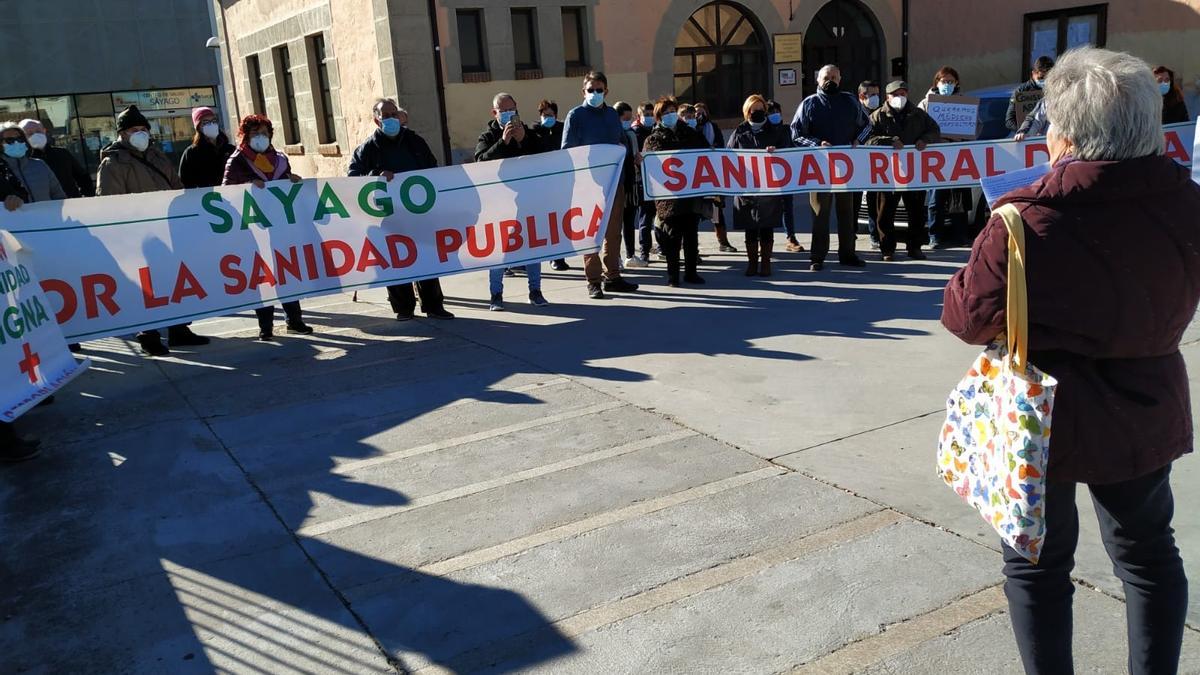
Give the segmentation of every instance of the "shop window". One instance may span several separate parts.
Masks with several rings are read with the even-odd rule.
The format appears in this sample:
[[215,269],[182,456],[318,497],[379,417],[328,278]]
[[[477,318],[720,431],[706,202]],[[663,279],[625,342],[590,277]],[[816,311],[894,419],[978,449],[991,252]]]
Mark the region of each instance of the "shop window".
[[311,89],[314,93],[313,99],[318,125],[319,142],[323,144],[336,143],[336,131],[325,41],[322,33],[308,37],[307,52],[311,85]]
[[274,63],[281,115],[280,125],[284,133],[284,142],[288,145],[295,145],[301,142],[299,122],[296,110],[296,99],[294,81],[292,72],[288,47],[284,45],[273,49]]
[[1107,4],[1101,4],[1028,14],[1024,18],[1024,60],[1022,66],[1021,79],[1027,78],[1033,64],[1040,56],[1055,58],[1072,48],[1087,45],[1102,47],[1106,44]]

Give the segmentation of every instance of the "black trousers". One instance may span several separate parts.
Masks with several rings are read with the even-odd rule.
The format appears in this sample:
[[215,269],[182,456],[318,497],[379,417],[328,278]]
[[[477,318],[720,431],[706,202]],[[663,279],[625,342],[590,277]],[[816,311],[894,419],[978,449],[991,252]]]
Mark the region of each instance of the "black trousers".
[[[256,308],[255,311],[260,329],[260,332],[273,332],[275,306],[266,306],[268,307]],[[288,324],[293,324],[302,323],[301,309],[299,301],[290,301],[282,303],[282,307]]]
[[[1141,478],[1115,484],[1089,486],[1097,513],[1102,540],[1114,566],[1115,575],[1123,582],[1127,604],[1128,671],[1133,675],[1176,674],[1187,609],[1187,581],[1171,525],[1174,508],[1169,465]],[[1072,595],[1075,589],[1070,579],[1079,532],[1074,483],[1048,483],[1046,496],[1047,534],[1038,566],[1028,562],[1007,545],[1003,545],[1005,585],[1013,628],[1027,674],[1072,673]]]
[[444,310],[444,297],[439,280],[435,278],[412,283],[399,284],[387,287],[388,300],[394,313],[399,314],[412,315],[416,308],[417,294],[419,293],[422,310],[427,312]]
[[640,205],[636,205],[627,204],[624,210],[623,217],[623,231],[624,245],[626,258],[631,258],[635,256],[638,240],[638,224],[640,212]]
[[698,229],[699,219],[697,215],[690,214],[673,217],[662,223],[658,233],[660,249],[666,258],[668,275],[668,279],[677,279],[679,275],[680,256],[681,250],[685,257],[685,273],[690,276],[696,273],[698,258]]
[[877,221],[881,254],[890,255],[895,252],[897,245],[894,223],[897,206],[903,201],[907,214],[908,221],[906,249],[911,252],[920,250],[926,239],[926,191],[905,191],[900,192],[881,193],[878,198],[879,215]]
[[809,198],[813,217],[810,259],[814,262],[824,262],[830,247],[830,219],[836,212],[839,260],[844,262],[856,258],[855,246],[856,236],[856,222],[853,216],[853,193],[811,193]]

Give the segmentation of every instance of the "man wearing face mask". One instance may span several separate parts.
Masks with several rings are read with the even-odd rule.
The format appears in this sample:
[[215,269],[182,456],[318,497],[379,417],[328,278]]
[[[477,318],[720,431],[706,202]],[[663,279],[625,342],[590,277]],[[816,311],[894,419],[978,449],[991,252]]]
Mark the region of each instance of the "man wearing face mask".
[[[805,98],[798,108],[791,124],[792,138],[796,145],[811,147],[849,146],[856,144],[862,131],[869,121],[855,95],[840,90],[841,74],[838,66],[830,64],[822,67],[818,73],[818,93]],[[840,264],[849,267],[865,267],[866,263],[855,252],[856,226],[853,216],[853,194],[846,192],[811,193],[809,199],[813,215],[813,223],[810,270],[821,271],[829,248],[829,231],[831,215],[835,212],[838,223],[838,256]]]
[[[169,190],[180,190],[184,188],[173,163],[159,148],[151,144],[149,122],[135,106],[130,106],[117,115],[118,139],[102,150],[97,179],[96,196],[122,195]],[[191,346],[209,344],[209,338],[195,335],[186,324],[168,327],[168,342],[169,346]],[[137,339],[144,352],[151,356],[164,356],[171,351],[163,344],[158,330],[138,332]]]
[[[605,103],[608,86],[606,75],[597,71],[591,71],[583,79],[584,102],[569,112],[564,123],[562,149],[598,144],[610,144],[625,147],[625,136],[618,113]],[[584,265],[590,299],[604,299],[604,291],[617,292],[634,292],[639,286],[623,279],[620,274],[620,250],[625,197],[623,187],[619,184],[605,228],[600,254],[593,253],[584,255]]]
[[1047,56],[1042,56],[1035,61],[1032,71],[1030,80],[1018,86],[1011,96],[1006,115],[1006,127],[1012,131],[1017,131],[1020,126],[1017,120],[1017,95],[1023,93],[1031,91],[1039,91],[1043,88],[1046,77],[1054,65],[1054,60]]
[[[391,99],[378,99],[373,108],[373,120],[378,129],[354,151],[349,167],[348,176],[381,176],[390,182],[397,173],[434,168],[438,162],[424,139],[405,127],[409,115]],[[444,309],[444,296],[437,278],[415,282],[416,294],[413,283],[403,283],[387,287],[388,299],[398,321],[407,321],[413,318],[419,292],[421,307],[428,317],[439,319],[453,319],[454,315]]]
[[59,200],[66,199],[66,195],[53,171],[44,161],[29,156],[30,148],[24,132],[16,123],[6,122],[0,125],[0,144],[3,150],[3,160],[10,174],[16,178],[24,189],[27,201],[34,202]]
[[542,148],[539,138],[520,119],[515,99],[508,93],[499,93],[494,97],[488,125],[478,138],[474,155],[477,162],[488,161],[535,154],[541,152]]
[[95,187],[88,172],[70,151],[55,146],[49,136],[43,123],[33,119],[25,119],[20,122],[20,126],[25,135],[30,147],[29,156],[43,161],[52,169],[68,199],[86,196],[94,196]]
[[[866,212],[868,222],[866,226],[859,225],[864,199],[863,193],[857,191],[853,195],[854,211],[853,215],[857,234],[868,234],[873,248],[878,248],[877,220],[878,200],[880,192],[865,192]],[[867,80],[860,83],[857,90],[859,102],[868,118],[880,107],[880,88],[878,82],[871,80]],[[863,143],[870,129],[868,124],[860,135],[859,144]]]
[[[786,237],[786,251],[791,252],[802,252],[806,250],[795,237],[795,230],[794,195],[790,194],[782,196],[783,221]],[[767,101],[768,121],[771,125],[787,127],[783,124],[782,105],[773,99]]]
[[[904,81],[893,81],[886,86],[887,101],[885,105],[870,116],[871,129],[866,142],[870,145],[890,146],[897,151],[908,145],[915,146],[917,151],[924,151],[928,143],[940,142],[941,134],[938,124],[923,110],[908,100],[909,87]],[[897,205],[903,200],[908,216],[907,239],[908,257],[922,261],[927,257],[920,251],[926,240],[926,191],[907,190],[882,194],[879,200],[878,226],[882,259],[886,262],[893,261],[897,242],[893,226]]]

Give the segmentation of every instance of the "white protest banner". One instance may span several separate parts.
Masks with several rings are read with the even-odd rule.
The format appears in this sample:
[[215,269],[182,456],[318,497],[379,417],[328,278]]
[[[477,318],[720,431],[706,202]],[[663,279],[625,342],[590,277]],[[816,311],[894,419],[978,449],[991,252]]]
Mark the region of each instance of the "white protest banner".
[[[1195,134],[1193,150],[1193,158],[1200,150],[1200,118],[1198,118],[1194,131]],[[1192,175],[1194,182],[1200,184],[1200,162],[1192,162]]]
[[527,157],[397,174],[390,183],[382,178],[339,178],[273,182],[260,189],[247,185],[36,203],[0,215],[0,222],[30,249],[55,252],[39,259],[41,284],[51,298],[54,313],[69,341],[119,335],[304,297],[400,283],[468,271],[525,264],[597,250],[621,174],[625,149],[614,145],[584,147]]
[[[1005,140],[935,144],[920,152],[911,146],[899,151],[886,146],[790,148],[769,153],[761,150],[685,150],[645,153],[642,173],[645,192],[649,199],[670,199],[700,196],[776,195],[815,192],[894,191],[973,186],[988,178],[1046,163],[1050,156],[1044,136],[1020,142]],[[1182,164],[1191,166],[1196,124],[1182,123],[1165,126],[1166,154]]]
[[31,252],[23,247],[8,232],[0,231],[0,290],[4,297],[4,308],[0,320],[0,421],[11,422],[85,370],[89,364],[88,360],[77,361],[69,350],[62,333],[51,312],[48,300],[40,288],[34,270]]
[[976,138],[978,134],[978,111],[980,102],[978,98],[966,96],[943,96],[930,94],[927,98],[927,112],[938,124],[943,138],[961,140],[971,140]]

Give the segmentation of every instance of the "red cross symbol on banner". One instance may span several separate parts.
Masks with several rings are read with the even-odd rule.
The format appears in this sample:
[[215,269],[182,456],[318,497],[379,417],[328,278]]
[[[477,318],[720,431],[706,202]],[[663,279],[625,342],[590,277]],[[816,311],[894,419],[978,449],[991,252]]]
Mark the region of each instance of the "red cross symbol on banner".
[[29,344],[25,343],[23,347],[24,358],[18,362],[20,371],[28,375],[31,384],[36,384],[37,380],[36,369],[40,364],[40,359],[36,352],[32,351]]

